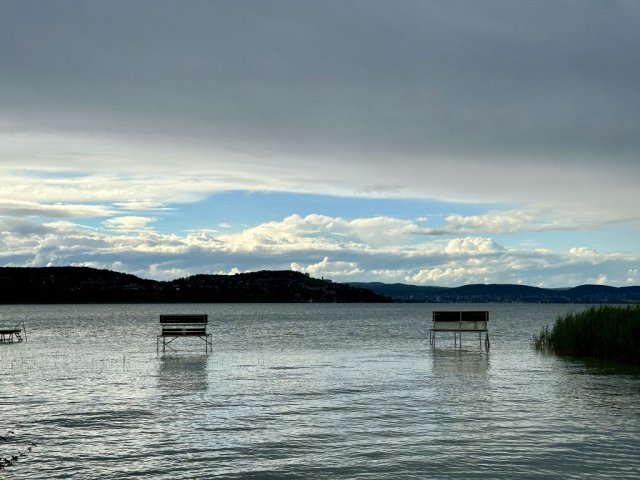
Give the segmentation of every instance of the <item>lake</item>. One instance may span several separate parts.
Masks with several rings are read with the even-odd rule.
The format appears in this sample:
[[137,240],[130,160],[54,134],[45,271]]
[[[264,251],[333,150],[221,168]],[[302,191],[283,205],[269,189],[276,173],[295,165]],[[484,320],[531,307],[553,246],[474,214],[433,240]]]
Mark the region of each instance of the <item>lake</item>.
[[[530,346],[531,337],[561,314],[588,308],[583,305],[493,304],[488,305],[400,304],[183,304],[179,305],[84,305],[0,306],[0,326],[10,327],[24,320],[29,341],[0,346],[0,436],[0,457],[15,454],[41,438],[37,446],[0,474],[0,478],[31,479],[155,478],[350,479],[420,478],[440,479],[549,478],[591,478],[636,479],[640,477],[640,369],[562,358],[536,352]],[[477,335],[466,334],[461,348],[454,347],[452,337],[440,333],[435,348],[429,345],[428,330],[433,310],[477,309],[490,311],[491,351],[480,348]],[[202,340],[181,338],[173,344],[181,351],[155,354],[160,313],[207,313],[215,349],[206,356]]]

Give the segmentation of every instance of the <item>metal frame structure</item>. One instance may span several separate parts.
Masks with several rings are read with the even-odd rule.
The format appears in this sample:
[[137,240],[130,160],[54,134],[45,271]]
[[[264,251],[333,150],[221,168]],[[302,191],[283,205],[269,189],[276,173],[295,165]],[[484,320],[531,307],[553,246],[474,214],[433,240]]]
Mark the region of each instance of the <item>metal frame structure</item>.
[[490,343],[488,329],[489,311],[433,311],[432,316],[432,327],[429,331],[429,335],[430,345],[435,346],[436,336],[436,332],[453,332],[455,346],[462,346],[462,332],[478,333],[479,337],[480,347],[482,347],[482,333],[485,333],[484,346],[487,351],[490,347]]
[[[16,326],[11,329],[0,329],[0,343],[4,343],[23,342],[22,333],[24,333],[24,341],[28,340],[27,339],[26,327],[24,322],[19,322]],[[16,328],[22,323],[22,329]]]
[[205,342],[205,353],[208,353],[209,349],[213,350],[212,338],[212,334],[207,332],[208,315],[204,314],[172,314],[170,315],[160,315],[161,333],[157,335],[157,353],[159,353],[160,338],[162,340],[163,352],[168,348],[173,351],[177,351],[170,344],[180,337],[197,337],[201,339]]

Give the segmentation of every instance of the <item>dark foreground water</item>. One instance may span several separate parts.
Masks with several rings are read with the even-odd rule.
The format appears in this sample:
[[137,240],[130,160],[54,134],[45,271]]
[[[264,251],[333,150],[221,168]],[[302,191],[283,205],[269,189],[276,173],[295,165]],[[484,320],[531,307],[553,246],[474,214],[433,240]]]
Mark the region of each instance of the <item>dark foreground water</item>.
[[[397,479],[412,478],[587,478],[640,479],[640,371],[558,358],[533,352],[530,338],[560,313],[586,308],[573,305],[436,305],[437,309],[477,308],[490,310],[491,352],[480,350],[476,336],[465,337],[462,349],[454,348],[452,339],[440,337],[436,348],[429,347],[427,330],[433,305],[195,305],[0,306],[0,326],[12,326],[23,319],[27,326],[28,342],[0,347],[0,436],[0,457],[21,453],[34,441],[42,441],[12,466],[0,471],[0,478],[156,478],[160,479],[223,478]],[[178,341],[181,352],[155,355],[159,313],[209,313],[215,352],[204,355],[204,344]]]

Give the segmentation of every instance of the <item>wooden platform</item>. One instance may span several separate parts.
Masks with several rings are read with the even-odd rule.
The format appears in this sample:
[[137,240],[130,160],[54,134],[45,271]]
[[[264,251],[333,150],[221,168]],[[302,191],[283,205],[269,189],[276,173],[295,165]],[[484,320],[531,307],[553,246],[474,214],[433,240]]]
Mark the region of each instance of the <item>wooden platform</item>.
[[435,346],[437,332],[453,332],[454,344],[462,346],[462,332],[478,333],[481,347],[482,345],[482,333],[485,333],[484,347],[489,351],[490,345],[488,329],[489,311],[433,311],[432,316],[432,327],[429,331],[430,335],[430,344]]

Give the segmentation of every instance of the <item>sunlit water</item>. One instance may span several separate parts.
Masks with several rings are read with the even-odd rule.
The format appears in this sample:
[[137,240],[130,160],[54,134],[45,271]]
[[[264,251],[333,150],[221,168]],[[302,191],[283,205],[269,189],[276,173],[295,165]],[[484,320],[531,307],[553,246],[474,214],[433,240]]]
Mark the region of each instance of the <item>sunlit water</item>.
[[[531,350],[531,337],[560,313],[586,308],[574,305],[197,305],[0,306],[0,327],[26,322],[28,342],[0,346],[0,436],[0,457],[23,452],[34,441],[42,441],[12,466],[0,471],[0,478],[279,478],[375,479],[388,478],[640,478],[640,372],[636,369],[558,358]],[[434,349],[429,346],[427,330],[432,309],[489,309],[491,350],[485,353],[474,334],[463,338],[463,348],[454,348],[453,339],[441,334]],[[179,353],[155,354],[159,313],[208,313],[215,351],[205,356],[203,341],[178,339]]]

